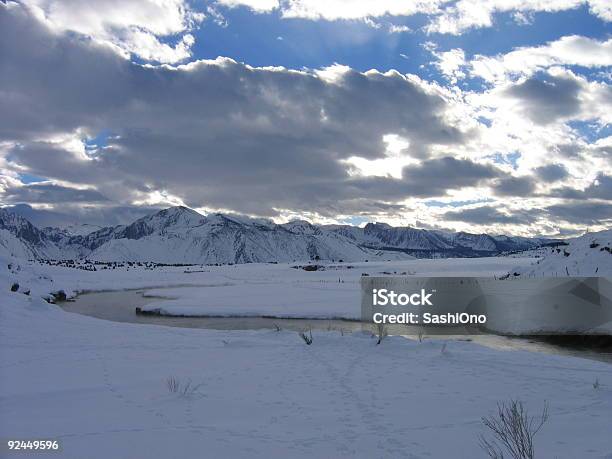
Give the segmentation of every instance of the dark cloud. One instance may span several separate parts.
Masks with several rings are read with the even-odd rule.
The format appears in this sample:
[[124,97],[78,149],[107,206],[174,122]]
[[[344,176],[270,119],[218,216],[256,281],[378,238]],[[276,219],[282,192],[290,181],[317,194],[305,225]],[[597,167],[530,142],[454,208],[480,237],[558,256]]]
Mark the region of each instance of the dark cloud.
[[590,151],[591,154],[606,161],[608,163],[608,167],[612,168],[612,145],[603,145],[592,148]]
[[599,174],[591,185],[588,186],[584,191],[584,195],[588,198],[592,198],[599,199],[608,200],[612,201],[612,176],[609,175]]
[[555,182],[561,180],[569,176],[567,169],[561,164],[549,164],[551,165],[542,166],[535,169],[536,175],[541,179],[547,182]]
[[61,227],[72,225],[86,224],[100,226],[113,226],[123,224],[128,224],[139,218],[154,212],[160,210],[158,207],[146,206],[103,206],[61,205],[61,211],[34,208],[27,204],[19,204],[12,206],[7,206],[12,211],[26,218],[35,225],[41,228],[46,226]]
[[424,196],[434,194],[426,192],[423,194],[419,194],[419,190],[429,190],[434,189],[439,194],[443,194],[442,192],[447,189],[456,189],[465,187],[476,186],[488,179],[498,177],[502,174],[501,171],[492,166],[475,163],[467,159],[458,159],[451,157],[445,157],[426,161],[415,167],[405,167],[403,171],[403,181],[414,190],[414,194]]
[[494,183],[493,188],[496,195],[501,196],[516,196],[523,197],[532,194],[535,189],[535,180],[530,176],[512,177],[514,176],[500,179]]
[[[115,215],[138,215],[133,207],[119,205],[141,200],[153,190],[180,198],[190,207],[222,208],[255,215],[274,216],[287,209],[297,212],[316,212],[325,216],[373,214],[397,215],[408,210],[398,202],[411,197],[436,197],[464,187],[490,185],[499,196],[529,196],[535,189],[534,177],[511,177],[494,166],[451,157],[454,147],[465,143],[469,137],[448,122],[448,101],[436,87],[398,73],[339,71],[336,79],[326,79],[313,72],[251,67],[228,59],[195,62],[180,68],[140,66],[83,36],[52,32],[17,3],[0,4],[0,147],[7,152],[7,168],[51,179],[51,184],[6,188],[0,197],[3,202],[59,203],[92,223],[101,217],[118,220]],[[518,100],[528,116],[542,125],[580,111],[580,81],[569,78],[551,77],[544,81],[533,78],[507,89],[507,95]],[[385,177],[359,177],[349,174],[344,160],[353,156],[374,160],[385,156],[384,135],[395,134],[409,139],[409,153],[420,162],[403,170],[401,179]],[[101,145],[85,155],[67,151],[60,143],[40,140],[75,134]],[[461,218],[512,224],[525,216],[513,217],[490,210],[473,210]],[[535,172],[542,181],[563,180],[561,166],[547,166]],[[583,193],[603,199],[610,194],[607,180]],[[88,187],[86,191],[55,184],[59,182]],[[447,151],[447,157],[434,158],[432,152]]]
[[27,185],[5,189],[3,198],[5,202],[9,203],[24,202],[53,204],[57,203],[76,202],[82,202],[97,203],[109,200],[98,191],[89,189],[79,189],[47,183],[36,183]]
[[[12,163],[42,177],[93,186],[110,199],[126,202],[147,190],[165,190],[191,206],[221,207],[249,213],[272,216],[280,208],[321,211],[324,205],[342,208],[342,200],[366,198],[384,202],[412,195],[426,195],[432,187],[437,194],[467,181],[457,177],[429,188],[419,177],[408,175],[406,181],[416,184],[386,184],[395,192],[391,198],[379,192],[370,197],[367,187],[353,181],[340,160],[355,156],[372,159],[385,156],[384,135],[392,133],[408,138],[419,156],[425,159],[430,145],[451,145],[464,142],[464,134],[443,120],[447,104],[443,97],[422,84],[397,73],[343,71],[332,83],[312,73],[272,69],[258,69],[226,59],[190,64],[179,69],[139,66],[78,35],[53,34],[18,6],[0,7],[0,87],[10,89],[0,92],[0,138],[20,143],[8,156]],[[94,152],[89,161],[63,151],[57,144],[46,144],[35,140],[50,134],[74,132],[78,129],[90,138],[102,132],[112,132],[104,148]]]
[[591,184],[583,190],[577,190],[570,187],[563,187],[552,190],[551,195],[555,197],[559,197],[569,199],[581,200],[596,199],[608,200],[612,201],[612,176],[603,174],[599,174]]
[[578,202],[573,203],[567,203],[550,206],[545,209],[553,218],[561,219],[570,223],[581,224],[588,224],[592,225],[599,224],[612,223],[612,204],[608,203]]
[[480,207],[449,211],[443,214],[442,219],[449,221],[460,221],[479,225],[502,224],[514,225],[517,224],[528,224],[533,222],[536,216],[533,211],[528,213],[520,212],[514,212],[510,214],[503,213],[491,206],[484,206]]
[[548,75],[545,80],[533,77],[521,83],[512,86],[506,90],[506,94],[519,100],[524,111],[529,118],[539,124],[547,124],[566,117],[576,114],[580,111],[580,84],[576,79],[565,77],[555,77]]
[[480,184],[503,174],[500,170],[490,165],[479,164],[466,159],[458,159],[451,157],[443,157],[424,161],[415,166],[408,166],[403,169],[401,179],[374,176],[353,178],[345,182],[342,190],[337,190],[336,192],[347,197],[357,195],[365,195],[372,199],[387,200],[398,200],[410,197],[434,197],[446,195],[448,190],[476,186]]

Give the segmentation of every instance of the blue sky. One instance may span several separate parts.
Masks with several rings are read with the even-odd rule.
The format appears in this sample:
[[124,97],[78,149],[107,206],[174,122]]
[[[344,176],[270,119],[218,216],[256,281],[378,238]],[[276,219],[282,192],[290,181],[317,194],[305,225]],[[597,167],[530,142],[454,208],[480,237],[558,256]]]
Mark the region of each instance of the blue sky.
[[[555,13],[534,13],[531,24],[519,25],[510,13],[501,13],[495,16],[495,26],[469,30],[459,35],[435,33],[429,34],[422,29],[428,21],[425,15],[414,17],[397,17],[387,16],[371,19],[381,26],[378,30],[362,20],[316,21],[305,19],[283,19],[278,11],[255,14],[245,6],[233,8],[221,10],[227,22],[224,27],[208,20],[194,33],[197,38],[195,45],[192,49],[194,58],[207,59],[225,56],[256,66],[283,66],[296,69],[304,67],[319,68],[338,63],[363,71],[375,68],[382,71],[394,69],[404,73],[414,73],[425,78],[441,79],[439,73],[430,66],[432,55],[422,46],[427,42],[434,42],[442,52],[454,48],[462,48],[469,57],[476,54],[493,55],[507,52],[517,47],[533,46],[555,40],[563,36],[576,34],[587,37],[604,38],[610,34],[609,24],[589,14],[587,6]],[[389,33],[388,24],[410,26],[411,32]]]
[[94,11],[86,0],[23,0],[0,3],[0,49],[8,72],[0,72],[0,116],[9,121],[0,128],[0,202],[5,205],[24,203],[46,211],[69,211],[90,223],[101,215],[137,215],[158,207],[186,205],[202,212],[234,212],[283,221],[302,217],[316,222],[364,224],[371,221],[465,231],[555,236],[606,228],[612,223],[612,5],[606,0],[491,1],[299,0],[125,0],[121,8],[112,0],[98,0]]

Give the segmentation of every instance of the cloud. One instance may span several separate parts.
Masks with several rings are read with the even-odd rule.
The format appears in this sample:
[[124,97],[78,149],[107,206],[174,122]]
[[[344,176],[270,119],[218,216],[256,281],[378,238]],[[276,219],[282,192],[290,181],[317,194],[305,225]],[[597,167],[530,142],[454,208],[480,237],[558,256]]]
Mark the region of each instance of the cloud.
[[513,82],[501,83],[482,93],[470,95],[470,102],[486,110],[485,114],[496,126],[504,126],[505,135],[511,130],[515,132],[506,141],[506,146],[512,142],[511,138],[524,138],[519,144],[521,149],[528,143],[534,143],[535,137],[540,137],[540,148],[546,144],[550,145],[573,144],[581,133],[570,126],[568,122],[583,122],[593,125],[592,131],[596,131],[597,126],[604,127],[612,121],[612,87],[605,82],[589,81],[585,77],[563,69],[552,69],[548,72],[539,74]]
[[612,223],[612,204],[608,203],[584,202],[578,202],[576,203],[567,203],[549,206],[546,210],[552,217],[561,219],[570,223],[594,225],[608,224]]
[[388,0],[371,1],[367,0],[330,0],[326,1],[312,0],[292,0],[282,4],[281,10],[284,17],[288,18],[323,19],[327,20],[358,19],[387,16],[408,16],[420,13],[431,14],[437,11],[443,0],[433,0],[429,1],[413,0],[402,1]]
[[[59,32],[70,31],[85,35],[118,51],[127,55],[132,54],[142,59],[167,63],[179,62],[191,56],[190,48],[194,43],[194,36],[188,33],[204,19],[204,13],[195,11],[186,0],[166,0],[162,1],[150,0],[96,0],[95,7],[88,0],[23,0],[23,2],[54,31]],[[167,39],[176,37],[174,45],[166,43]]]
[[437,159],[429,160],[416,167],[405,167],[403,173],[403,181],[407,184],[413,187],[413,193],[424,196],[430,195],[434,195],[433,189],[436,194],[443,194],[443,191],[451,189],[459,189],[465,187],[473,187],[477,186],[487,179],[491,179],[501,175],[500,171],[492,166],[483,164],[476,163],[467,159],[459,159],[451,157],[444,157]]
[[61,210],[50,210],[43,208],[35,208],[27,204],[16,204],[18,205],[6,206],[12,211],[26,218],[37,227],[42,228],[50,226],[53,227],[65,227],[71,225],[79,225],[84,224],[101,226],[114,226],[122,224],[128,224],[139,218],[152,213],[160,209],[156,207],[136,206],[91,205],[87,206],[77,205],[62,205]]
[[234,8],[240,6],[244,6],[254,11],[259,13],[264,12],[269,12],[279,7],[279,0],[217,0],[217,4],[225,6],[230,8]]
[[612,4],[607,0],[590,0],[589,4],[591,12],[602,19],[608,22],[612,22]]
[[567,186],[556,189],[551,192],[552,196],[575,200],[598,199],[612,201],[612,176],[600,173],[591,184],[582,190],[578,190]]
[[541,179],[547,182],[555,182],[567,178],[569,174],[566,168],[561,164],[548,164],[550,165],[541,166],[535,169],[536,175]]
[[443,75],[453,84],[455,84],[466,76],[464,69],[466,63],[465,54],[463,50],[459,48],[452,49],[448,51],[440,52],[430,48],[432,53],[438,60],[434,65],[438,68]]
[[389,16],[411,16],[419,14],[427,16],[428,22],[425,27],[427,32],[459,35],[470,29],[494,26],[494,15],[502,13],[513,13],[514,20],[521,24],[525,24],[534,12],[558,12],[577,8],[584,5],[588,5],[590,13],[604,21],[612,21],[612,8],[606,0],[551,0],[544,2],[540,0],[490,0],[485,2],[473,0],[461,0],[457,2],[451,2],[447,0],[380,0],[376,1],[366,0],[290,0],[286,1],[272,0],[217,0],[217,4],[229,7],[245,6],[257,13],[269,13],[277,10],[282,17],[315,20],[364,20]]
[[[441,216],[441,209],[426,208],[421,199],[434,198],[475,202],[488,193],[494,196],[522,196],[530,204],[523,214],[514,209],[480,210],[480,218],[498,230],[514,229],[520,217],[523,233],[559,232],[558,218],[544,223],[541,210],[552,203],[562,205],[589,195],[605,200],[608,180],[602,175],[597,185],[591,183],[596,174],[610,164],[610,138],[588,142],[567,120],[585,120],[603,127],[612,112],[609,86],[563,70],[556,69],[493,84],[482,92],[451,87],[394,71],[357,71],[341,64],[315,70],[293,70],[280,67],[257,68],[226,58],[195,61],[179,66],[132,63],[102,40],[60,30],[22,5],[0,3],[0,120],[0,199],[4,202],[28,202],[69,209],[108,209],[183,204],[205,211],[233,211],[283,220],[288,215],[331,220],[359,215],[412,225],[416,211],[420,220],[433,225],[440,217],[467,231],[478,216],[475,210],[454,221]],[[451,80],[470,67],[458,47],[440,54],[439,66]],[[19,173],[47,178],[46,188],[19,183]],[[516,164],[491,163],[495,158],[518,154]],[[557,181],[564,180],[562,189],[549,189]],[[396,149],[391,151],[389,139],[397,139]],[[562,178],[561,162],[570,174]],[[562,224],[574,230],[579,223]],[[499,198],[491,207],[506,202]]]
[[460,0],[455,3],[450,2],[441,9],[441,14],[435,16],[426,29],[430,32],[444,33],[458,35],[468,30],[476,28],[492,27],[494,23],[494,15],[501,13],[512,13],[517,22],[524,23],[526,15],[532,14],[536,12],[556,12],[578,8],[583,5],[588,5],[590,13],[605,21],[610,21],[612,17],[609,4],[604,4],[605,0],[552,0],[544,2],[539,0],[490,0],[485,2],[476,0]]
[[545,80],[531,78],[512,86],[505,90],[505,94],[517,100],[523,112],[536,123],[547,124],[555,121],[560,118],[567,118],[580,112],[580,102],[579,95],[581,87],[577,79],[547,76]]
[[[150,194],[158,192],[192,206],[231,209],[254,214],[273,215],[280,209],[312,210],[327,206],[341,209],[343,200],[369,197],[364,189],[357,196],[346,193],[345,189],[357,190],[342,160],[352,157],[371,159],[386,157],[385,137],[391,133],[410,140],[425,154],[433,146],[451,147],[462,142],[466,134],[446,119],[448,104],[444,91],[417,78],[394,72],[358,72],[347,68],[320,73],[279,68],[254,68],[223,57],[212,61],[197,61],[178,67],[137,65],[122,58],[102,45],[67,34],[57,34],[18,8],[0,7],[0,52],[4,57],[0,86],[12,90],[0,93],[0,116],[8,121],[0,126],[0,138],[13,144],[5,156],[11,168],[65,183],[94,188],[112,200],[148,202]],[[83,148],[82,139],[97,137],[102,132],[111,132],[105,146],[92,152]]]
[[403,33],[412,32],[412,31],[409,26],[403,25],[390,24],[388,28],[389,33],[393,34],[398,33]]
[[493,186],[495,193],[499,196],[521,196],[523,197],[531,195],[535,189],[535,182],[533,178],[529,176],[513,177],[508,177],[498,180]]
[[37,183],[28,185],[6,189],[4,190],[3,199],[6,203],[14,203],[23,202],[52,204],[68,202],[80,202],[93,203],[107,201],[109,200],[99,192],[91,189],[79,189],[70,187],[66,187],[55,184],[47,183]]
[[510,78],[516,78],[522,76],[530,76],[554,66],[579,66],[587,68],[605,68],[612,65],[612,38],[600,41],[596,39],[575,35],[569,35],[540,46],[518,48],[510,52],[493,56],[476,55],[469,63],[470,75],[480,77],[489,82],[502,82]]
[[493,207],[488,206],[477,207],[445,212],[442,216],[443,219],[449,221],[461,221],[478,225],[491,225],[495,224],[512,225],[520,225],[532,223],[535,219],[533,212],[526,214],[521,212],[515,211],[511,213],[507,213],[501,212]]
[[377,176],[361,177],[353,177],[342,184],[341,190],[327,189],[325,195],[345,196],[347,199],[352,196],[365,196],[384,201],[397,201],[408,198],[440,197],[447,195],[449,191],[478,186],[485,183],[491,179],[504,175],[502,171],[488,164],[478,164],[468,159],[449,157],[445,157],[425,160],[418,164],[404,167],[401,179]]

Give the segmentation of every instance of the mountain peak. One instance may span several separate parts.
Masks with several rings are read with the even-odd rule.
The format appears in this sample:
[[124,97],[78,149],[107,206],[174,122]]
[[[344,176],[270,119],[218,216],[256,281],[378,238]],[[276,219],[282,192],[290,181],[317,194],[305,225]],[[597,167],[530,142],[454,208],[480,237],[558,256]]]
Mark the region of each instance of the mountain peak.
[[282,225],[281,226],[290,231],[296,234],[320,234],[321,232],[320,228],[305,220],[296,219]]
[[164,232],[172,229],[191,228],[202,225],[205,220],[204,216],[193,210],[184,206],[175,206],[157,212],[144,217],[125,227],[119,234],[130,239],[138,239],[156,233]]
[[200,224],[205,217],[193,209],[183,206],[175,206],[160,210],[141,219],[141,220],[154,221],[158,221],[165,220],[175,222],[181,222],[189,224],[193,223]]
[[386,230],[394,228],[390,225],[386,223],[375,222],[373,223],[367,223],[364,228],[366,231],[373,230]]
[[159,211],[152,215],[168,216],[179,215],[196,215],[202,217],[202,215],[192,209],[185,206],[180,205],[178,206],[173,206]]

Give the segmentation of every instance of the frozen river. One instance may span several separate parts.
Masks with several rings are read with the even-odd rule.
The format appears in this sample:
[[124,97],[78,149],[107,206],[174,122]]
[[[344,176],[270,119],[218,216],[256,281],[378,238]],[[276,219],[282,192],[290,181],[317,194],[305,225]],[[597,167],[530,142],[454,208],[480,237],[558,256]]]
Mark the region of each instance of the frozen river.
[[[222,330],[241,330],[280,329],[296,331],[310,330],[333,331],[339,333],[374,332],[372,325],[353,320],[341,319],[283,318],[263,316],[205,317],[178,317],[137,314],[136,309],[161,300],[165,291],[174,293],[182,288],[188,289],[194,287],[172,287],[167,289],[157,288],[153,291],[161,296],[153,296],[147,293],[148,289],[139,289],[82,293],[73,300],[63,302],[59,305],[67,312],[76,313],[110,321],[143,324],[149,324],[188,328]],[[595,351],[552,344],[539,340],[483,334],[479,335],[426,336],[422,339],[451,340],[467,340],[499,350],[522,350],[560,355],[569,355],[598,360],[612,363],[612,352],[599,350]],[[391,332],[404,334],[408,339],[420,339],[415,333],[411,333],[405,328]]]

